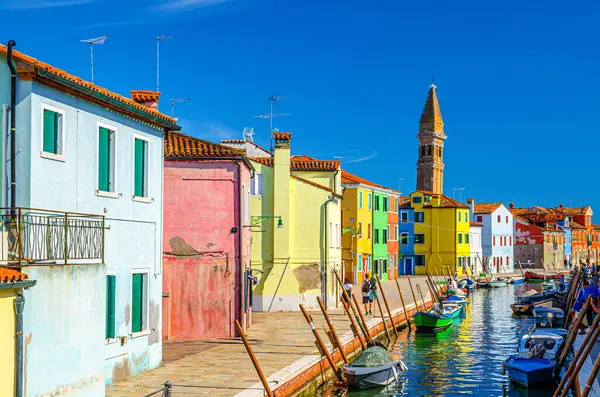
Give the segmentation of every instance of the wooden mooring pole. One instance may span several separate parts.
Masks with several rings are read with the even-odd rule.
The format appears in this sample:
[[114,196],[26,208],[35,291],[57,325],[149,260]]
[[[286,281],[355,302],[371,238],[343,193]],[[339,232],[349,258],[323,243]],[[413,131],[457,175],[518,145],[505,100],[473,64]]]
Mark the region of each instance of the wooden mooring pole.
[[[421,307],[420,309],[419,304],[414,291],[411,280],[409,276],[407,276],[407,278],[411,291],[415,305],[416,309],[419,311],[421,311]],[[426,310],[422,310],[424,313],[425,311]]]
[[[347,305],[351,308],[357,323],[359,321],[360,305],[359,307],[357,303],[356,310],[352,303],[353,301],[348,292],[344,287],[342,282],[339,276],[335,273],[337,280],[341,287],[344,295],[347,300],[346,301]],[[370,335],[369,337],[368,332],[364,327],[362,323],[359,323],[359,326],[365,336],[367,343],[370,339]],[[363,344],[363,350],[366,348]],[[353,302],[356,302],[355,298]],[[362,340],[361,343],[362,345]]]
[[268,397],[274,397],[274,395],[270,388],[270,387],[264,375],[256,357],[253,352],[251,347],[246,337],[238,320],[235,320],[235,324],[239,334],[244,344],[252,362],[258,375]]
[[363,330],[365,334],[366,341],[368,342],[372,340],[368,326],[365,319],[360,310],[360,305],[359,307],[358,302],[354,294],[352,294],[352,298],[356,306],[359,308],[358,313],[363,326]]
[[586,301],[581,310],[582,315],[578,316],[574,323],[571,326],[568,333],[565,344],[559,357],[557,361],[559,368],[564,362],[577,335],[580,326],[585,316],[585,314],[589,307],[591,298],[590,296]]
[[401,288],[399,284],[398,279],[395,279],[396,283],[399,294],[401,301],[403,309],[409,332],[411,331],[411,324],[409,316],[408,318],[408,313],[406,307],[402,292],[401,293]]
[[329,316],[324,306],[320,297],[316,297],[317,301],[319,304],[320,308],[327,323],[330,331],[334,338],[335,344],[339,351],[342,358],[346,364],[349,364],[349,361],[346,355],[342,345],[340,341],[334,326],[331,321]]
[[343,377],[339,372],[337,367],[334,361],[315,326],[310,315],[308,314],[306,310],[301,303],[299,306],[305,318],[315,337],[317,344],[322,355],[325,355],[335,375],[338,380],[343,381]]
[[361,336],[361,332],[360,334],[362,328],[356,323],[355,319],[350,311],[349,306],[349,301],[342,300],[342,303],[351,323],[351,329],[354,335],[354,336],[358,338],[362,348],[362,350],[366,350],[366,344]]
[[[379,288],[381,292],[382,297],[384,301],[385,306],[389,315],[391,324],[393,329],[396,336],[397,337],[398,336],[398,332],[396,328],[396,326],[394,322],[392,313],[389,305],[381,282],[379,278],[380,277],[376,277]],[[384,318],[384,325],[385,323],[385,319],[382,312],[382,318]]]
[[588,397],[589,394],[592,388],[594,383],[596,382],[596,378],[600,369],[600,354],[596,359],[593,367],[588,379],[587,380],[584,387],[581,397]]
[[388,340],[390,342],[392,341],[386,322],[385,315],[382,309],[382,306],[378,295],[376,298],[377,304],[379,308],[381,314],[383,327],[384,327],[385,333]]

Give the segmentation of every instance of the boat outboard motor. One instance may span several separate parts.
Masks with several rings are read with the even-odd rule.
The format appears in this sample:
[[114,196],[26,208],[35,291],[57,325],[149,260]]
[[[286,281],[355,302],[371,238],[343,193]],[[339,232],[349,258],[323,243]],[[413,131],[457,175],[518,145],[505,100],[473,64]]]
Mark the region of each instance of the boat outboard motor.
[[544,358],[545,353],[546,349],[543,343],[537,343],[530,347],[529,352],[529,358],[532,359],[539,359]]

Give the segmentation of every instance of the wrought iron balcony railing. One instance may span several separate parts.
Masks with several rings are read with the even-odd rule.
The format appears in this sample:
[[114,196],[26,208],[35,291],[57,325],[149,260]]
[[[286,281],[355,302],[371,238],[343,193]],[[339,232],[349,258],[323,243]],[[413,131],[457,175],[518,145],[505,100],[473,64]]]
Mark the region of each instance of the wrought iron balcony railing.
[[26,208],[0,208],[0,265],[19,266],[26,264],[41,264],[45,263],[64,264],[102,263],[104,259],[104,216],[69,212],[65,212]]

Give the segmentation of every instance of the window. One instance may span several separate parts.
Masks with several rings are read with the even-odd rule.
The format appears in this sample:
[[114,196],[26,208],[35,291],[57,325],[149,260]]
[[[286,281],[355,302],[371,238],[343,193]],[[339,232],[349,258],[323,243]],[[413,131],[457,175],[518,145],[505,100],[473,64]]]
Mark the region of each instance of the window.
[[417,244],[424,244],[424,234],[415,234],[414,237],[414,243]]
[[375,210],[378,211],[380,210],[380,196],[375,196]]
[[506,246],[507,244],[507,238],[505,235],[503,238],[503,245]]
[[458,257],[458,267],[462,267],[463,265],[463,257]]
[[42,157],[58,160],[62,160],[64,153],[64,111],[46,105],[42,105]]
[[378,228],[374,228],[374,244],[378,244],[379,242],[379,230]]
[[388,197],[383,197],[383,211],[385,212],[389,211],[389,206],[388,208],[389,202],[389,201]]
[[424,222],[424,212],[415,212],[415,222],[420,223]]
[[398,225],[395,225],[394,227],[394,231],[393,240],[398,240]]
[[465,234],[464,240],[465,238],[465,243],[468,244],[470,243],[470,238],[469,234]]
[[335,237],[336,245],[334,246],[340,248],[340,233],[339,224],[336,224],[335,227],[336,232]]
[[509,223],[509,218],[510,217],[506,216],[506,223]]
[[408,245],[408,233],[406,232],[402,232],[401,235],[401,245]]
[[477,222],[482,222],[482,216],[477,216]]
[[387,259],[383,259],[383,273],[387,273],[388,269],[388,263]]
[[109,128],[102,126],[98,126],[98,191],[115,193],[116,184],[115,175],[115,131]]
[[402,211],[400,215],[401,215],[401,223],[408,223],[408,212],[404,211]]
[[462,212],[458,211],[458,222],[461,222],[462,220],[461,218]]
[[116,307],[115,303],[116,295],[116,275],[112,274],[106,275],[106,307],[105,330],[105,339],[115,339],[115,315]]
[[383,236],[382,241],[383,244],[387,244],[389,232],[389,226],[386,228],[382,229]]
[[460,232],[458,235],[458,243],[461,244],[462,244],[463,240],[463,236]]
[[509,239],[509,246],[512,246],[512,236],[510,236]]
[[148,272],[138,272],[132,274],[132,294],[131,317],[131,329],[132,333],[136,333],[146,331],[148,328],[147,314],[148,314]]
[[465,212],[465,223],[468,223],[469,221],[469,212]]
[[425,203],[429,203],[431,200],[431,196],[425,196]]
[[148,141],[139,138],[135,138],[135,146],[134,183],[134,196],[139,197],[148,197]]
[[415,204],[420,204],[422,201],[422,197],[418,196],[414,196],[416,197],[413,197],[412,202]]
[[359,272],[362,272],[363,270],[362,258],[362,254],[358,254],[357,259],[358,257],[358,261],[357,266]]
[[425,264],[425,255],[415,255],[415,266],[424,266]]
[[496,244],[496,238],[497,237],[493,236],[493,244],[491,245],[495,246]]
[[372,208],[372,193],[368,193],[368,209],[371,210]]
[[502,222],[501,221],[501,216],[499,215],[498,214],[497,219],[498,223]]
[[254,173],[254,174],[251,178],[251,195],[262,196],[264,191],[264,175],[261,173]]
[[358,237],[361,238],[362,238],[362,222],[358,222]]
[[363,208],[363,193],[364,192],[360,191],[358,193],[358,208],[361,209]]
[[368,223],[368,231],[367,229],[368,235],[368,239],[371,240],[371,223]]

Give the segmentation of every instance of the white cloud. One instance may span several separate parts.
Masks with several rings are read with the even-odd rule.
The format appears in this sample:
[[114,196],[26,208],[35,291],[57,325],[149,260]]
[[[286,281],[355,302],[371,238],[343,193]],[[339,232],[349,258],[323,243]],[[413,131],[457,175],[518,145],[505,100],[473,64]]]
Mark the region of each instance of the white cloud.
[[0,6],[0,8],[5,9],[19,10],[32,9],[41,9],[48,8],[65,7],[85,4],[90,3],[97,1],[98,0],[16,0]]
[[232,1],[233,0],[177,0],[173,1],[168,1],[158,6],[159,9],[177,11],[199,8],[208,7],[217,5]]
[[377,157],[378,153],[377,152],[373,152],[373,153],[367,156],[353,159],[347,160],[346,159],[345,163],[356,163],[369,160],[373,158]]

